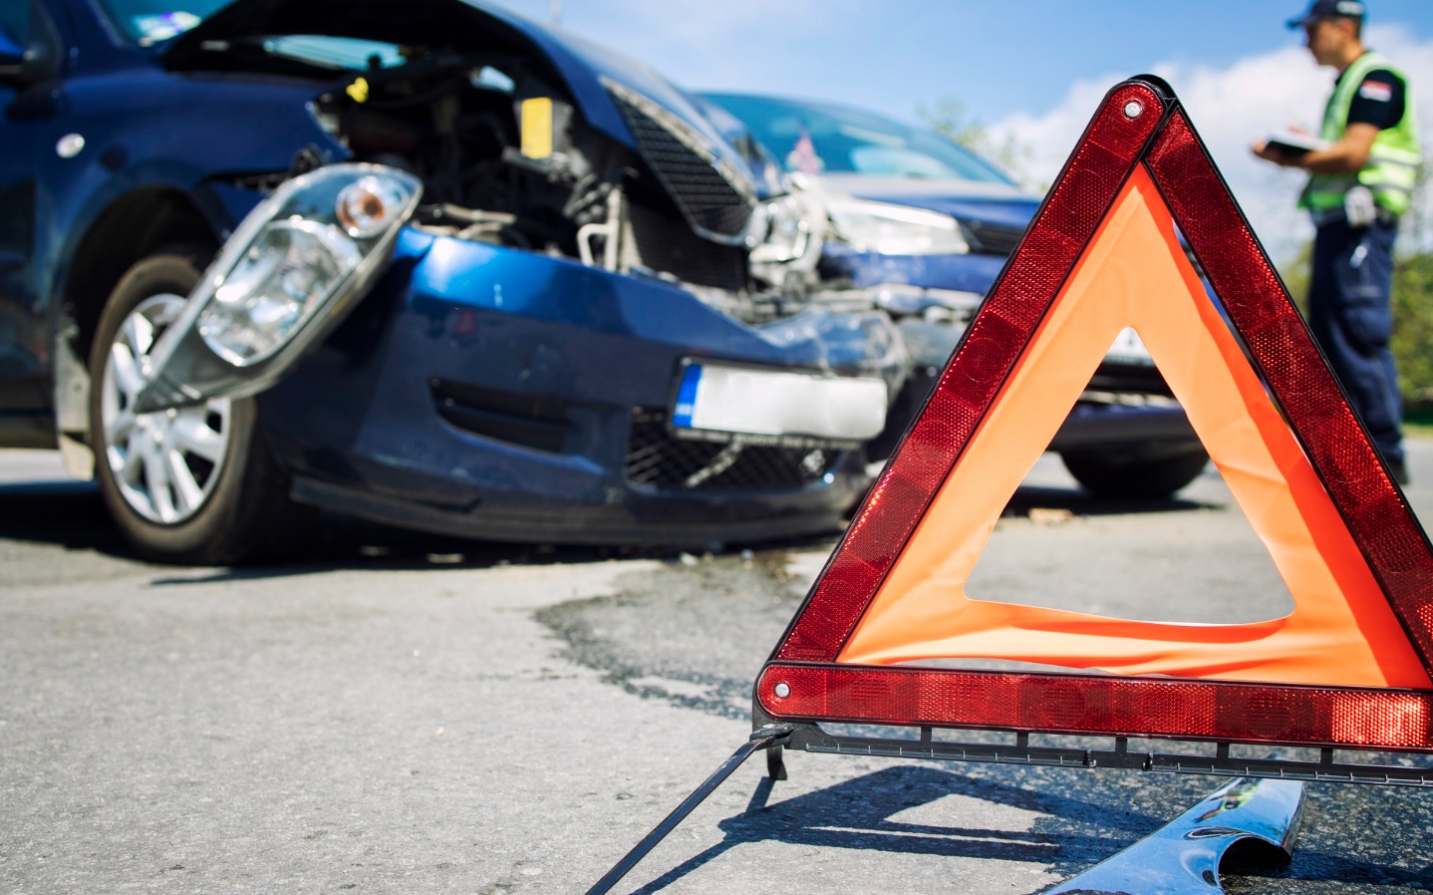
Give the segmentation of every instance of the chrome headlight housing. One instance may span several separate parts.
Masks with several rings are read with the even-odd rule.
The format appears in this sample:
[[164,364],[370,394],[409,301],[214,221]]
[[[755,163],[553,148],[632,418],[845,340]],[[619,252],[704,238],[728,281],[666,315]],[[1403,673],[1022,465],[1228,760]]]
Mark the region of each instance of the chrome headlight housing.
[[788,175],[784,182],[787,192],[757,204],[752,219],[748,237],[750,269],[754,277],[781,290],[795,288],[799,291],[801,282],[814,283],[827,229],[827,215],[822,192],[799,175]]
[[422,194],[422,181],[402,170],[369,164],[337,164],[286,181],[242,222],[190,296],[182,314],[154,346],[151,369],[143,371],[151,380],[138,397],[136,410],[144,412],[216,398],[250,396],[274,384],[298,359],[341,321],[386,265],[402,225],[410,218]]
[[302,325],[362,262],[363,252],[336,227],[297,217],[290,220],[273,222],[264,228],[229,274],[223,278],[199,316],[198,332],[210,350],[237,367],[249,367],[274,355]]
[[797,195],[785,195],[756,205],[749,241],[753,246],[750,256],[751,262],[763,264],[792,262],[803,257],[812,239],[816,237],[804,204]]
[[827,209],[834,233],[859,251],[893,255],[967,254],[971,249],[954,217],[937,212],[889,203],[846,198],[829,202]]

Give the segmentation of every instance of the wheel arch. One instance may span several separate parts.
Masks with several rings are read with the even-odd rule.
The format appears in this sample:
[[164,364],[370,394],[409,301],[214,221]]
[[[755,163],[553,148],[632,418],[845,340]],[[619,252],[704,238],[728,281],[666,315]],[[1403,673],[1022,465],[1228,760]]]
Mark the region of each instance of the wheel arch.
[[187,243],[207,244],[217,248],[220,243],[219,229],[192,196],[184,190],[166,186],[151,186],[130,191],[109,204],[93,221],[77,243],[67,266],[68,273],[60,290],[58,303],[75,328],[72,334],[75,349],[81,358],[88,359],[96,326],[106,301],[125,272],[139,260],[168,245]]
[[50,304],[55,314],[54,404],[58,444],[70,475],[87,480],[94,474],[94,459],[90,444],[89,421],[89,358],[101,313],[119,280],[136,262],[169,245],[198,244],[216,248],[221,244],[220,227],[187,190],[168,185],[152,185],[128,191],[104,207],[76,240]]

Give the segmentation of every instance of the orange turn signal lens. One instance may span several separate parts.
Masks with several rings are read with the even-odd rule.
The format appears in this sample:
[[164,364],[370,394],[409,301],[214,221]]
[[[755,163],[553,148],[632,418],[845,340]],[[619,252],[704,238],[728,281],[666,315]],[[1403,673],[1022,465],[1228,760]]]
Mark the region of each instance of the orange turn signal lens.
[[335,213],[339,223],[349,235],[355,238],[371,238],[381,233],[403,206],[404,195],[399,186],[382,178],[369,176],[351,184],[343,189],[337,197]]

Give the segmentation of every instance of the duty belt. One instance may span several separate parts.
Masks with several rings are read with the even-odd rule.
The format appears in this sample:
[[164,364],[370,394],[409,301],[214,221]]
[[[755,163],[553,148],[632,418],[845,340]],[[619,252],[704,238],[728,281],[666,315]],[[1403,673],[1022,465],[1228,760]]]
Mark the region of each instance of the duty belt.
[[[1341,206],[1321,211],[1310,210],[1310,216],[1315,226],[1320,227],[1330,224],[1347,222],[1345,209]],[[1377,222],[1386,226],[1397,225],[1399,216],[1380,207],[1375,214]]]

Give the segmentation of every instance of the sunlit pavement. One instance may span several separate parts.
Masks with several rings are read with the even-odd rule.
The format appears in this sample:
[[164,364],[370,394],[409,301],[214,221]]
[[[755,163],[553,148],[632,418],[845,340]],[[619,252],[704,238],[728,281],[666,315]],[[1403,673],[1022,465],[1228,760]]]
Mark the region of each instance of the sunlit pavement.
[[[712,556],[621,556],[609,551],[479,545],[330,521],[295,565],[239,570],[151,566],[129,556],[91,487],[65,482],[52,453],[0,451],[0,892],[154,891],[291,892],[581,892],[745,738],[750,681],[832,545],[828,540]],[[766,787],[758,761],[743,769],[631,875],[620,891],[722,893],[773,888],[795,893],[1036,892],[1148,834],[1216,783],[1201,778],[952,765],[794,754],[788,781]],[[1286,612],[1288,594],[1218,476],[1209,472],[1172,502],[1114,505],[1084,498],[1053,456],[1044,458],[1010,506],[970,582],[972,595],[1155,619],[1243,622]],[[1433,869],[1424,846],[1433,806],[1424,792],[1316,786],[1294,865],[1228,881],[1233,892],[1387,892],[1433,888]],[[1433,517],[1433,442],[1413,441],[1411,500],[1426,520]]]

